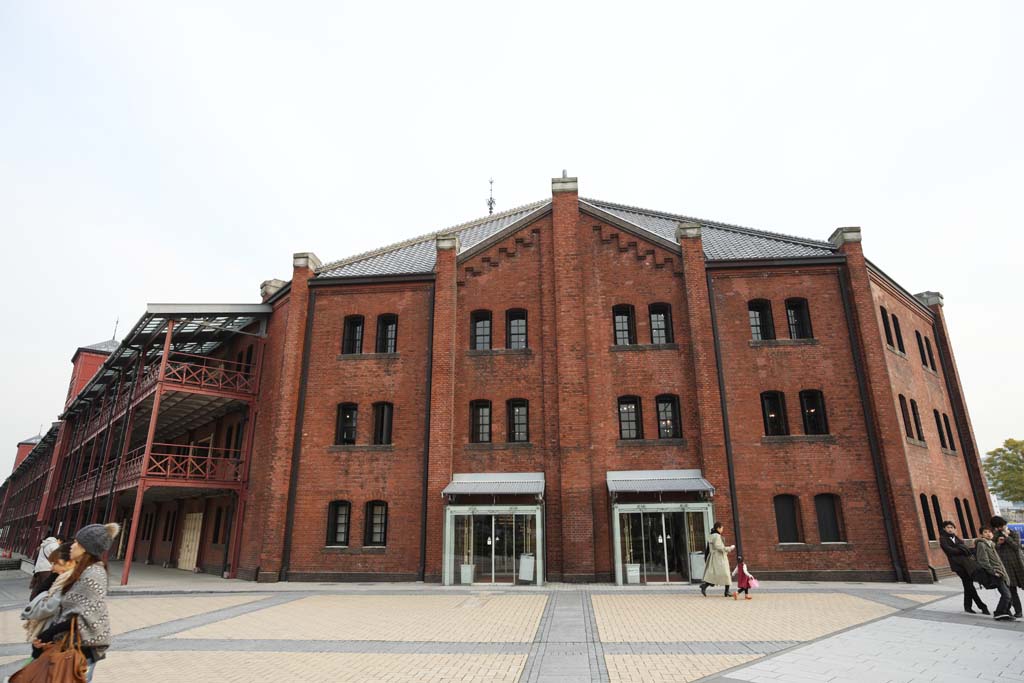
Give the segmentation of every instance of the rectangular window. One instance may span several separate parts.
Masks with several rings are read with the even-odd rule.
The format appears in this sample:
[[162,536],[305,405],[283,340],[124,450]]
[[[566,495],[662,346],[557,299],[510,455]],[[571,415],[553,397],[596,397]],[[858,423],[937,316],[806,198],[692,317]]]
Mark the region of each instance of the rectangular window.
[[894,347],[893,337],[888,312],[885,307],[880,307],[886,343],[889,347]]
[[393,314],[378,315],[377,330],[377,336],[375,349],[377,353],[395,353],[397,350],[397,325],[398,317]]
[[507,402],[508,426],[508,441],[525,443],[529,441],[528,401],[521,399],[514,399]]
[[363,316],[359,315],[345,317],[344,324],[342,354],[358,354],[362,353],[363,330],[364,320]]
[[334,501],[329,505],[328,516],[328,528],[327,545],[332,546],[347,546],[349,542],[350,510],[350,504],[346,501]]
[[751,331],[751,337],[753,341],[772,340],[776,338],[775,334],[770,302],[767,300],[759,299],[748,302],[748,312]]
[[921,360],[923,366],[926,368],[928,367],[928,362],[922,336],[919,331],[915,330],[915,334]]
[[523,310],[511,310],[507,312],[506,325],[506,345],[508,349],[524,349],[528,348],[527,328],[527,313]]
[[470,416],[471,414],[470,437],[470,441],[474,443],[491,443],[491,402],[486,400],[476,400],[471,403]]
[[681,438],[681,431],[679,401],[678,397],[671,395],[663,395],[656,398],[656,404],[658,420],[659,438],[665,439],[670,438]]
[[615,345],[630,345],[636,343],[636,338],[634,309],[632,305],[623,304],[613,307],[613,315],[614,341]]
[[787,320],[791,339],[808,339],[813,337],[809,312],[809,308],[807,300],[802,298],[795,298],[786,300]]
[[950,450],[955,451],[957,450],[949,418],[947,414],[943,413],[942,415],[948,442]]
[[366,525],[364,543],[365,546],[385,546],[387,533],[387,503],[380,501],[373,501],[367,504]]
[[337,411],[335,445],[350,445],[356,443],[357,429],[358,408],[357,404],[349,403],[343,403],[338,406]]
[[805,390],[800,392],[801,408],[805,435],[821,435],[829,433],[826,411],[822,392],[815,390]]
[[918,405],[914,399],[910,399],[910,404],[917,440],[924,442],[925,440],[922,427]]
[[786,416],[784,396],[782,392],[774,391],[761,393],[763,419],[766,436],[784,436],[789,434],[788,421]]
[[491,315],[490,311],[476,311],[471,314],[471,344],[470,348],[473,350],[489,350],[492,348],[491,341]]
[[798,519],[798,507],[796,497],[791,495],[779,495],[774,498],[774,505],[779,543],[802,543]]
[[630,397],[623,397],[618,400],[619,434],[619,438],[624,440],[643,439],[643,434],[640,398],[636,397]]
[[924,338],[928,359],[928,363],[930,367],[933,371],[937,372],[937,369],[932,349],[932,347],[929,337]]
[[905,353],[905,349],[898,317],[894,313],[892,316],[892,324],[897,344],[898,350],[903,353]]
[[906,436],[910,438],[914,438],[912,424],[907,401],[904,395],[900,394],[899,396],[899,400]]
[[933,414],[940,442],[941,448],[947,448],[946,440],[939,412],[938,410],[933,410]]
[[374,430],[373,443],[377,445],[384,445],[392,443],[393,404],[383,402],[374,404]]
[[667,304],[658,303],[650,305],[649,310],[651,337],[651,344],[666,344],[673,343],[674,339],[671,320],[671,307]]
[[839,506],[838,497],[832,494],[821,494],[814,497],[817,515],[820,541],[824,543],[843,541],[842,529],[839,514]]

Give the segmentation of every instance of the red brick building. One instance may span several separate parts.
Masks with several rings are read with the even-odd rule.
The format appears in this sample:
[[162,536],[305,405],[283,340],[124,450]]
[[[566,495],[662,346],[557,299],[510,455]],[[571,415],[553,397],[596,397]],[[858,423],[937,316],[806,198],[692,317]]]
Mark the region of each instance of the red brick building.
[[[24,552],[48,523],[72,527],[90,520],[121,519],[128,529],[117,551],[127,558],[260,580],[423,580],[450,583],[574,581],[660,582],[697,580],[702,569],[704,538],[713,520],[721,520],[753,569],[766,578],[930,581],[949,569],[936,541],[939,519],[952,518],[970,536],[991,511],[938,293],[910,294],[865,258],[858,228],[839,228],[824,242],[580,198],[574,178],[553,179],[550,199],[323,266],[313,254],[296,254],[291,282],[265,281],[262,304],[150,306],[143,318],[71,399],[61,419],[4,484],[0,526],[4,543]],[[24,493],[31,478],[39,497]]]

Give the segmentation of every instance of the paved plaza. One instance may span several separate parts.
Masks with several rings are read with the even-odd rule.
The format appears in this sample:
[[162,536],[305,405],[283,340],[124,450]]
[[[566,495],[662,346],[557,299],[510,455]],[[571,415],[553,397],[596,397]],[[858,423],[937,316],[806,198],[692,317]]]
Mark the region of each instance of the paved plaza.
[[[130,588],[114,587],[109,607],[116,637],[108,658],[96,669],[96,683],[237,681],[542,682],[798,682],[1024,681],[1024,623],[1005,623],[962,613],[958,581],[922,586],[896,584],[770,583],[749,601],[726,599],[713,590],[703,599],[696,587],[617,587],[608,585],[450,588],[419,584],[254,584],[144,567]],[[18,616],[27,578],[18,572],[0,573],[0,674],[16,671],[27,650]],[[993,592],[983,597],[994,607]]]

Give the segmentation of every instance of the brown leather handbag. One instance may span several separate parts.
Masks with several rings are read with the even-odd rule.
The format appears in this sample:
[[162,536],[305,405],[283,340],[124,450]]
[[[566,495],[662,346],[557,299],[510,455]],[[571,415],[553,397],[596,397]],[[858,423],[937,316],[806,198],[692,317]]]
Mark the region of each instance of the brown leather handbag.
[[9,679],[11,683],[86,683],[88,664],[83,652],[80,633],[77,628],[77,619],[72,617],[70,630],[67,635],[58,642],[44,649],[40,656],[12,675]]

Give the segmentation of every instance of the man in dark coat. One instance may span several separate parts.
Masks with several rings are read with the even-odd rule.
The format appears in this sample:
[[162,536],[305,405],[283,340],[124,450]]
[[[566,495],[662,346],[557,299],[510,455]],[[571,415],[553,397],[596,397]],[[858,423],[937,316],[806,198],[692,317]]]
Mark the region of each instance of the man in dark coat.
[[1007,572],[1006,578],[1011,595],[1013,614],[1016,618],[1022,618],[1022,610],[1021,601],[1018,589],[1024,587],[1024,550],[1022,550],[1020,534],[1008,528],[1006,520],[1000,516],[994,516],[991,520],[997,552]]
[[978,567],[973,554],[964,541],[955,535],[956,528],[954,522],[946,520],[942,522],[942,533],[940,537],[940,546],[947,556],[951,570],[960,578],[964,591],[964,610],[969,613],[975,613],[972,607],[972,601],[986,616],[990,613],[987,607],[981,599],[974,586],[972,577]]

